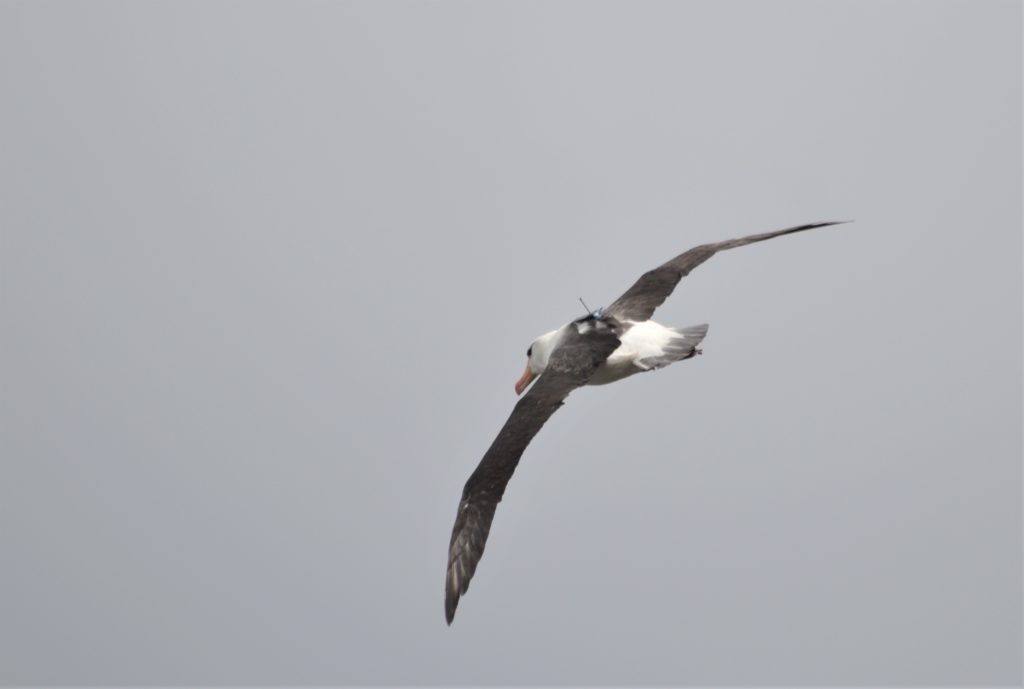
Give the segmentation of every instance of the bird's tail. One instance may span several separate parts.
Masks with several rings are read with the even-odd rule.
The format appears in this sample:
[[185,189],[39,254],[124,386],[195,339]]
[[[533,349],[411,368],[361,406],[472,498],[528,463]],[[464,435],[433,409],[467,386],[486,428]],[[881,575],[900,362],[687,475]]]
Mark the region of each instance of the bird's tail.
[[645,370],[649,370],[663,367],[675,362],[687,359],[701,353],[697,348],[708,332],[708,323],[680,328],[666,328],[674,334],[661,348],[661,352],[653,356],[647,356],[636,361],[636,365]]
[[708,323],[680,328],[669,328],[679,336],[671,340],[671,344],[678,347],[692,350],[703,340],[707,333],[709,327]]

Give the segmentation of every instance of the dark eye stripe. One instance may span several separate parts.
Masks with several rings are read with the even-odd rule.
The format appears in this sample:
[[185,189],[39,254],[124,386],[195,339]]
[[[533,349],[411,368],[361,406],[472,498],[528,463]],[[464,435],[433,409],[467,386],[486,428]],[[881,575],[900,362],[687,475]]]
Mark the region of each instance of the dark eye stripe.
[[527,357],[530,357],[532,354],[532,345],[528,348],[527,353]]

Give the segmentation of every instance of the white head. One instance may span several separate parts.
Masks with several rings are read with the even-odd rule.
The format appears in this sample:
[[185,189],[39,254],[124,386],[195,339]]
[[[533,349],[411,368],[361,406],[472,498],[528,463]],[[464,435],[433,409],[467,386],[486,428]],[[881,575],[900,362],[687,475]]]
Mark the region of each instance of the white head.
[[528,362],[525,371],[515,385],[516,394],[521,395],[535,378],[543,373],[547,366],[550,356],[561,339],[562,328],[545,334],[539,337],[532,343],[527,351]]

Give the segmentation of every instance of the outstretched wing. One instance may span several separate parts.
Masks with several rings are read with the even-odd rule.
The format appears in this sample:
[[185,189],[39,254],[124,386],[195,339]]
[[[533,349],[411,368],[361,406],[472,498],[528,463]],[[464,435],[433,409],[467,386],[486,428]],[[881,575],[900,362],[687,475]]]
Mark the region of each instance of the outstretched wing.
[[620,320],[643,321],[650,319],[655,309],[663,303],[672,292],[681,279],[717,252],[765,240],[784,235],[841,223],[833,222],[825,222],[798,226],[777,231],[747,236],[742,238],[698,246],[683,253],[662,265],[644,274],[622,295],[603,312]]
[[460,596],[465,593],[481,558],[496,508],[525,448],[552,414],[558,409],[572,390],[586,383],[595,370],[619,345],[615,325],[599,320],[582,328],[570,323],[561,344],[552,354],[546,369],[519,402],[465,485],[451,536],[447,566],[445,611],[448,624],[452,622]]

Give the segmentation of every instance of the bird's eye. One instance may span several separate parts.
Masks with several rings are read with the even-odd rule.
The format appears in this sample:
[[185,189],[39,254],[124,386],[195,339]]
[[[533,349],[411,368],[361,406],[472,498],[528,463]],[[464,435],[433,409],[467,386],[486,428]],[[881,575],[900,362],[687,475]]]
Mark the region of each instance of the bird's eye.
[[527,357],[529,358],[532,354],[532,345],[528,348],[527,353]]

